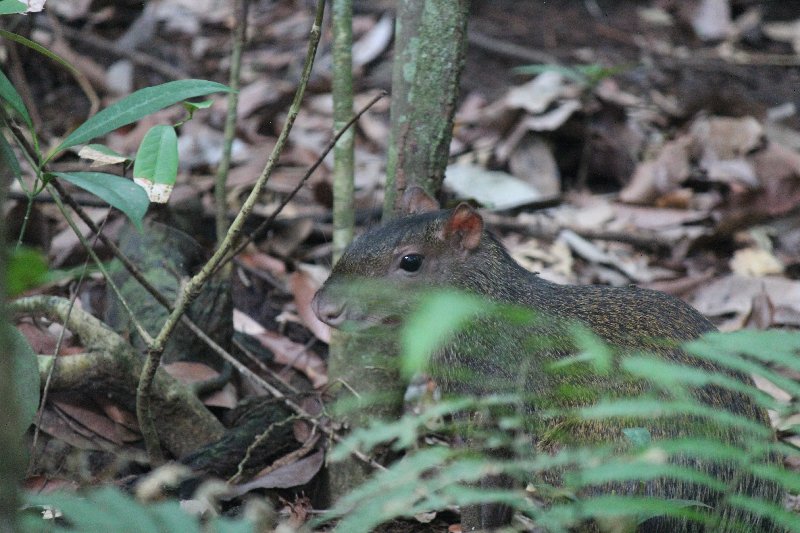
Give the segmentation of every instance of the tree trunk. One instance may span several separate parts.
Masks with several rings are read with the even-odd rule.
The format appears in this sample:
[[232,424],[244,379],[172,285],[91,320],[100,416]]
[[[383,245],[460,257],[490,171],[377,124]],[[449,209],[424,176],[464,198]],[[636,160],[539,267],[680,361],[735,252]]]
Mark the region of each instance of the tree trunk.
[[[440,189],[447,161],[466,34],[467,0],[402,0],[398,5],[391,115],[392,127],[383,218],[391,218],[399,190],[411,184],[419,184],[433,194]],[[328,374],[336,392],[333,420],[343,430],[364,427],[374,421],[395,419],[400,416],[405,385],[399,374],[399,350],[396,339],[371,335],[352,335],[336,334],[331,342]],[[369,466],[352,457],[328,466],[323,490],[329,503],[363,483],[373,473]],[[338,17],[344,17],[350,0],[333,0],[334,30],[339,31]],[[380,450],[372,455],[379,463],[389,460],[392,454],[387,450]],[[348,66],[334,58],[334,77],[341,75]],[[349,221],[336,222],[340,215],[336,202],[339,196],[335,194],[335,228]],[[338,101],[334,95],[335,104],[352,109],[352,102]],[[334,233],[334,253],[338,250],[337,233]]]
[[440,190],[448,158],[461,72],[463,68],[469,0],[401,0],[398,5],[392,87],[391,128],[387,166],[387,182],[383,218],[392,218],[396,206],[396,202],[408,185],[418,185],[434,196]]

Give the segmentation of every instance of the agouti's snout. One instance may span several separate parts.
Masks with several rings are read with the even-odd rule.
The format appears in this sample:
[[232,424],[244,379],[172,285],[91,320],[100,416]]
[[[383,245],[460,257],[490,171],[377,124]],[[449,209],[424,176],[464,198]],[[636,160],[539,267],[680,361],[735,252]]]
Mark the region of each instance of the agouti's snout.
[[319,320],[334,328],[339,326],[345,321],[345,306],[344,302],[335,302],[325,297],[322,288],[314,296],[311,302],[311,308]]

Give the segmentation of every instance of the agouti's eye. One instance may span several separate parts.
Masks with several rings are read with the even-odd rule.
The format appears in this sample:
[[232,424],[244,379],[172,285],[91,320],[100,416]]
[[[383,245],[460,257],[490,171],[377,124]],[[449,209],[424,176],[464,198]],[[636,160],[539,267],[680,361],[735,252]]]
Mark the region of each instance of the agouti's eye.
[[400,262],[400,268],[408,272],[415,272],[419,270],[422,264],[423,260],[423,256],[419,254],[409,254],[404,256],[403,256]]

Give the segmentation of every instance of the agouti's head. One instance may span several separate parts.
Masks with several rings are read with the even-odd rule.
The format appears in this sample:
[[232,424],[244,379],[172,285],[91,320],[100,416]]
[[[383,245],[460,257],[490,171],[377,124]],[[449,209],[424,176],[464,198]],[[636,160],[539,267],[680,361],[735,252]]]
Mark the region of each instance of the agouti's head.
[[394,324],[403,318],[413,297],[425,288],[465,288],[461,282],[464,273],[477,267],[471,263],[472,256],[477,253],[485,237],[483,220],[479,213],[464,202],[452,210],[440,211],[436,202],[419,187],[410,187],[403,196],[401,207],[403,216],[366,232],[351,243],[334,268],[329,278],[313,299],[312,308],[320,320],[336,328],[347,322],[360,329],[379,324]]

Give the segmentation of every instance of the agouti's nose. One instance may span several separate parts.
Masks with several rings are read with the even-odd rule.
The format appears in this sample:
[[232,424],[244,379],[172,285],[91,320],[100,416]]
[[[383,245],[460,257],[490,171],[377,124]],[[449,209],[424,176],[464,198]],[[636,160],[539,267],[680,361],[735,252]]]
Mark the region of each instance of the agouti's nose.
[[314,296],[311,303],[311,307],[318,319],[332,327],[338,327],[344,320],[345,312],[344,314],[345,307],[344,303],[338,302],[334,302],[326,298],[321,289]]

